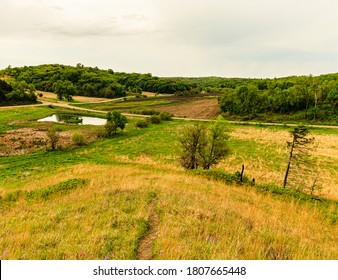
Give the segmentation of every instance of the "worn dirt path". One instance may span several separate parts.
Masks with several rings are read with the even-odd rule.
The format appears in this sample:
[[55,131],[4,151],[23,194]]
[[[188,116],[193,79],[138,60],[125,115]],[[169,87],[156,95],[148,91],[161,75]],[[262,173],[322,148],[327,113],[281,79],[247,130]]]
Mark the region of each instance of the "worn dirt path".
[[159,219],[158,215],[155,210],[155,205],[157,200],[158,199],[154,198],[153,199],[149,205],[150,209],[150,214],[148,218],[149,225],[149,229],[145,236],[142,237],[140,241],[137,253],[137,259],[140,260],[151,260],[153,257],[152,249],[153,247],[153,242],[156,237],[159,223]]

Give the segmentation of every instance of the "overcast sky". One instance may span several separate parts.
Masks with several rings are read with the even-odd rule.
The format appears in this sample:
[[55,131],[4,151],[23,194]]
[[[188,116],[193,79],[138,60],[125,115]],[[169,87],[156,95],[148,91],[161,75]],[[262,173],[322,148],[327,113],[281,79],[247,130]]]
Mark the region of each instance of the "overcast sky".
[[1,0],[0,21],[0,69],[9,65],[16,66],[56,63],[71,65],[82,64],[116,71],[150,73],[161,76],[273,77],[329,73],[338,72],[338,0],[139,0]]

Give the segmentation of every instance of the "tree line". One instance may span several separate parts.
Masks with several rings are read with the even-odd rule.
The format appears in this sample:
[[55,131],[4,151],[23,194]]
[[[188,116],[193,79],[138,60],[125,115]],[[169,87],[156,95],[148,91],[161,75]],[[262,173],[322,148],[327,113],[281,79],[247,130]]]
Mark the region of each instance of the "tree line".
[[337,121],[338,105],[338,74],[326,75],[317,77],[309,76],[292,77],[279,79],[254,80],[238,86],[235,88],[226,88],[220,100],[220,106],[223,112],[233,115],[245,115],[254,118],[259,114],[291,114],[295,116],[299,119],[312,120],[330,120]]
[[18,91],[25,87],[24,92],[32,91],[28,88],[34,88],[41,91],[56,92],[60,99],[64,98],[70,101],[73,95],[112,98],[125,96],[128,92],[137,93],[145,91],[168,94],[215,93],[220,95],[219,106],[226,115],[244,117],[249,120],[273,114],[286,115],[292,115],[292,119],[305,120],[321,120],[338,121],[338,74],[329,74],[318,76],[293,76],[281,78],[267,79],[232,78],[211,77],[189,78],[180,77],[166,78],[154,76],[150,73],[146,74],[115,72],[111,69],[103,70],[96,67],[86,67],[80,63],[75,66],[69,66],[57,64],[17,67],[6,67],[0,74],[13,77],[17,87],[14,98],[18,98],[23,93]]
[[220,94],[219,103],[221,110],[227,115],[241,117],[248,119],[254,119],[260,117],[265,117],[270,114],[291,115],[293,119],[306,120],[323,120],[338,121],[338,74],[324,74],[326,75],[314,76],[310,75],[306,76],[294,76],[270,79],[228,78],[215,77],[187,78],[176,78],[201,92]]
[[47,65],[16,67],[8,67],[1,72],[4,74],[13,77],[16,81],[34,85],[37,90],[51,92],[59,92],[59,98],[64,94],[64,99],[71,99],[71,95],[76,95],[96,97],[113,98],[125,96],[127,92],[141,93],[143,91],[148,91],[157,93],[170,94],[189,90],[190,86],[174,79],[155,77],[150,74],[126,73],[119,73],[115,72],[111,69],[103,70],[96,67],[86,67],[79,63],[75,67],[57,64],[49,64]]

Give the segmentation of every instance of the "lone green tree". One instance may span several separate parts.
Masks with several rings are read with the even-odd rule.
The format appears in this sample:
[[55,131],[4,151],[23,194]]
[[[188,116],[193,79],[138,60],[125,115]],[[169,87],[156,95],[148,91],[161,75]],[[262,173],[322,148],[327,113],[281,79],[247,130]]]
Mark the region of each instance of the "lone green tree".
[[309,151],[312,147],[314,141],[314,137],[309,137],[309,131],[307,127],[303,126],[297,126],[294,130],[290,132],[292,137],[292,141],[287,143],[290,149],[288,163],[285,174],[284,178],[283,187],[285,188],[289,182],[290,174],[294,174],[293,178],[294,178],[297,184],[294,188],[299,189],[304,188],[298,179],[308,177],[309,173],[312,172],[312,164],[311,159],[309,155]]
[[227,143],[228,137],[224,124],[220,122],[215,122],[207,131],[205,141],[199,147],[198,152],[203,169],[210,169],[211,166],[217,164],[219,160],[223,158],[228,155],[230,151]]
[[211,166],[217,164],[219,160],[225,157],[230,152],[227,143],[228,137],[226,133],[224,125],[220,122],[216,122],[209,129],[206,125],[198,124],[187,126],[178,137],[181,148],[181,154],[179,160],[182,166],[186,169],[196,169],[200,167],[204,169],[210,169]]
[[179,160],[181,165],[186,169],[196,169],[200,166],[200,162],[199,151],[201,147],[205,145],[206,139],[206,127],[200,124],[194,124],[196,125],[187,126],[178,137],[178,140],[181,146],[182,151]]
[[110,137],[116,134],[117,133],[117,129],[119,128],[123,131],[128,121],[126,117],[121,114],[121,113],[117,111],[112,111],[114,112],[108,112],[106,117],[107,121],[105,125],[105,128],[107,136]]

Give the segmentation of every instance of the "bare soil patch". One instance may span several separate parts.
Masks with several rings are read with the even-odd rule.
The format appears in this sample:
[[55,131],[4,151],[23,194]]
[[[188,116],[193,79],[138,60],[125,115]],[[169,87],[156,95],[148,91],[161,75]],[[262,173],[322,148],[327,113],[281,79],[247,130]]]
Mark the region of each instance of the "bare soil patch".
[[[50,143],[49,139],[47,135],[47,128],[43,127],[44,128],[24,128],[13,130],[8,131],[3,135],[0,136],[0,156],[29,154],[30,153],[42,149],[47,149],[50,147]],[[59,140],[57,144],[57,148],[62,149],[69,148],[72,146],[72,142],[71,137],[74,131],[60,131],[59,134]],[[85,142],[88,143],[95,141],[98,137],[93,133],[86,133],[81,131],[85,136]]]
[[203,99],[205,100],[200,100],[189,102],[189,103],[170,106],[166,106],[157,108],[156,110],[161,111],[172,113],[176,117],[183,117],[201,119],[209,119],[217,117],[221,112],[218,103],[217,99]]
[[[107,101],[112,99],[102,98],[93,97],[81,96],[74,96],[74,101],[81,102],[85,102],[83,103],[90,102],[94,102]],[[43,95],[41,99],[53,99],[57,98],[57,95],[54,93],[49,92],[37,91],[37,93],[42,93]]]

